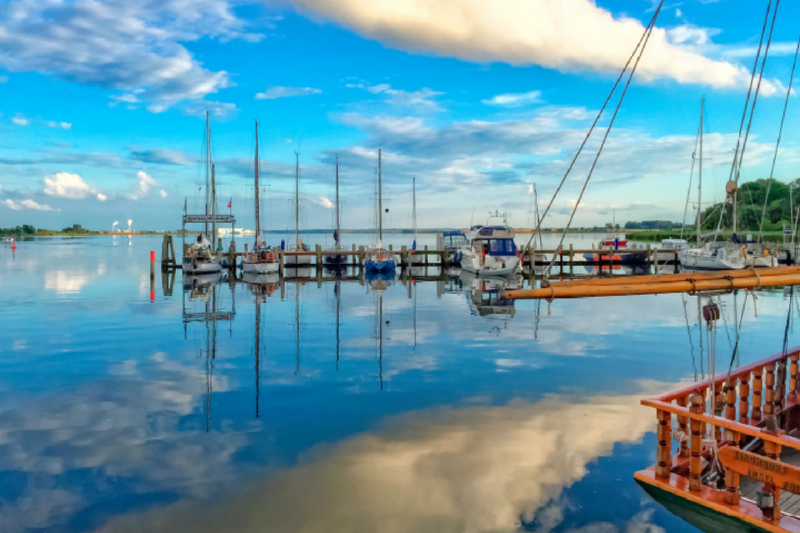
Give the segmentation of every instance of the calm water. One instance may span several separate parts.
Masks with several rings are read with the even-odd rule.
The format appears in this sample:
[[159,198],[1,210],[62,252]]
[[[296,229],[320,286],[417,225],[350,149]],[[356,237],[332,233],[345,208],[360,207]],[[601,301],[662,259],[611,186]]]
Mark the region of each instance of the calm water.
[[[0,531],[326,532],[330,531],[449,532],[625,532],[696,531],[649,499],[631,478],[634,472],[655,463],[655,412],[639,405],[640,398],[702,376],[708,365],[701,350],[697,298],[683,295],[557,301],[552,304],[522,301],[502,315],[480,305],[480,287],[457,275],[445,281],[419,281],[410,288],[398,282],[379,292],[357,282],[289,284],[270,293],[231,281],[206,285],[156,277],[154,301],[150,301],[148,250],[160,250],[160,237],[96,237],[22,242],[14,255],[7,245],[0,245]],[[755,317],[752,297],[748,297],[742,332],[742,364],[781,350],[789,300],[782,290],[758,292]],[[745,294],[719,296],[725,318],[718,333],[718,368],[726,366],[734,339],[734,302],[741,312]],[[790,345],[798,344],[799,331],[791,330]]]

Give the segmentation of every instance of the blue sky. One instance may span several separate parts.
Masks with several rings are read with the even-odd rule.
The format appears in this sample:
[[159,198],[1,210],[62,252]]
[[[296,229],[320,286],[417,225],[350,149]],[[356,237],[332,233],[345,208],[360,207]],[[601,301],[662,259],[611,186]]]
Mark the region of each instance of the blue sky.
[[[24,223],[53,229],[77,223],[96,229],[110,229],[114,221],[140,229],[177,229],[186,196],[190,212],[203,209],[203,113],[210,110],[221,209],[231,198],[240,226],[252,226],[253,120],[259,119],[263,177],[267,182],[266,227],[289,228],[295,151],[300,152],[303,227],[331,227],[335,155],[340,157],[344,226],[369,228],[373,223],[374,172],[378,147],[384,151],[384,190],[390,209],[386,225],[411,226],[411,178],[416,175],[419,227],[463,226],[493,209],[506,211],[513,226],[528,225],[531,183],[536,183],[542,205],[548,201],[619,71],[653,13],[653,1],[522,0],[499,3],[482,0],[304,0],[255,2],[222,0],[108,1],[14,0],[0,7],[0,227]],[[701,97],[707,98],[705,199],[721,200],[767,2],[687,0],[667,2],[576,218],[576,225],[603,224],[615,209],[617,221],[682,218]],[[741,179],[767,178],[796,43],[798,6],[784,1],[780,8]],[[796,178],[798,105],[792,97],[775,176],[784,181]],[[597,134],[558,198],[548,224],[563,226],[588,170]]]

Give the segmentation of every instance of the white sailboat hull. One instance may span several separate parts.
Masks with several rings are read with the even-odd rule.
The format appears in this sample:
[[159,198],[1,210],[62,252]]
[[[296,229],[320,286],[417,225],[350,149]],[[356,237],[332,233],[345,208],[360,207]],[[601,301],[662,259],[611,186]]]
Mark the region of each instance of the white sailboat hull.
[[279,264],[276,262],[252,262],[242,261],[243,273],[248,274],[260,274],[277,273],[279,270]]
[[220,272],[222,267],[217,260],[211,260],[199,259],[192,257],[184,257],[183,268],[183,272],[187,274],[202,274]]
[[726,250],[722,249],[714,250],[707,248],[692,248],[681,250],[678,255],[681,266],[692,269],[713,270],[734,270],[743,269],[747,267],[745,258],[738,255],[732,256],[726,253]]

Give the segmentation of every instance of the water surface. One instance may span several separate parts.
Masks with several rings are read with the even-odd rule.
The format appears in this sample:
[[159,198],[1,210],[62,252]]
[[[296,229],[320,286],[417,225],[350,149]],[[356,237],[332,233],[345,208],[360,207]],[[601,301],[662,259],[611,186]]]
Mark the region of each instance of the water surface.
[[[640,398],[703,377],[709,368],[706,331],[698,327],[698,309],[709,299],[680,295],[516,303],[512,310],[483,306],[482,285],[454,272],[440,281],[394,282],[381,291],[356,281],[289,283],[259,289],[229,278],[213,283],[156,274],[151,301],[148,252],[160,249],[160,237],[108,237],[20,241],[18,251],[0,247],[0,347],[0,531],[215,531],[567,532],[696,531],[649,499],[633,480],[633,473],[655,463],[655,412],[639,405]],[[756,360],[781,350],[790,300],[782,289],[757,292],[756,302],[743,292],[713,297],[724,308],[717,339],[717,368],[727,367],[735,337],[734,323],[742,319],[740,363]],[[434,236],[423,236],[419,244],[435,244]],[[790,326],[790,346],[800,337]]]

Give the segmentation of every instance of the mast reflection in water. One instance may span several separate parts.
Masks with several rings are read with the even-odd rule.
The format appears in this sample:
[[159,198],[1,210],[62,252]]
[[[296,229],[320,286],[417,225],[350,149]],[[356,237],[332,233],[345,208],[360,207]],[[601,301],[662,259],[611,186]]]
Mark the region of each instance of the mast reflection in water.
[[[639,398],[676,387],[708,369],[694,296],[669,295],[543,303],[521,300],[510,307],[497,298],[497,285],[428,267],[387,278],[360,279],[353,272],[325,273],[322,280],[301,268],[287,281],[276,278],[236,280],[223,274],[205,278],[164,275],[151,303],[147,264],[133,261],[161,245],[158,238],[133,236],[130,246],[113,246],[110,238],[28,241],[3,262],[0,292],[10,305],[0,306],[5,348],[0,357],[0,528],[5,531],[209,531],[568,531],[621,533],[695,530],[644,496],[631,475],[653,463],[655,417],[639,405]],[[738,327],[741,364],[780,349],[788,300],[779,289],[758,292],[758,319],[740,294],[714,295],[723,312],[717,348],[719,357],[731,355]],[[790,328],[789,344],[797,344],[799,332]],[[418,246],[433,245],[420,234]]]

